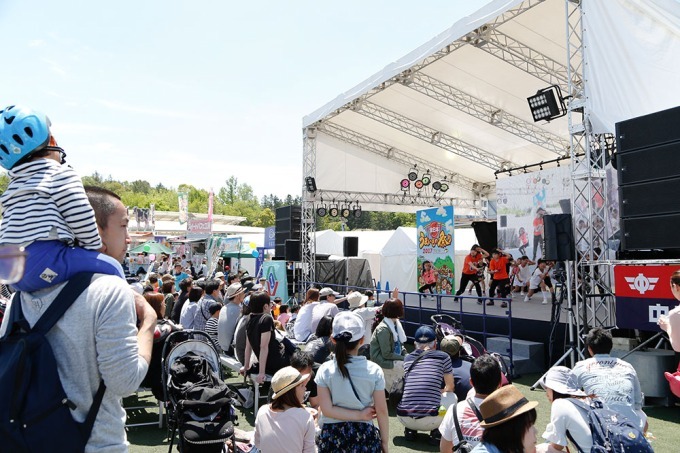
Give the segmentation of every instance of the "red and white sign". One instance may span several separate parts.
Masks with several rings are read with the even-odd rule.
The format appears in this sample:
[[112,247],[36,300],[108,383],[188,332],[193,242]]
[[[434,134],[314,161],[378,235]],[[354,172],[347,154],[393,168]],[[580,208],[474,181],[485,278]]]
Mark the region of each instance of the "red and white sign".
[[189,219],[187,225],[187,237],[192,237],[208,235],[212,232],[212,221],[205,219]]
[[675,271],[680,269],[680,265],[648,265],[644,266],[636,265],[614,265],[615,287],[615,296],[650,299],[675,299],[670,289],[670,278]]

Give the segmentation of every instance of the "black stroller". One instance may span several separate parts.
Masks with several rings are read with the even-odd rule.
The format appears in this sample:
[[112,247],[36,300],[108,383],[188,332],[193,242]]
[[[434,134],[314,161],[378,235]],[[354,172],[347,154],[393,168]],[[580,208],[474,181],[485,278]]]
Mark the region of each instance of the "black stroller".
[[460,357],[464,360],[472,362],[476,358],[484,354],[488,354],[495,358],[499,363],[504,376],[503,385],[511,382],[511,378],[508,367],[503,356],[497,353],[487,351],[482,343],[474,338],[465,334],[465,329],[462,323],[452,316],[447,314],[436,314],[431,316],[437,340],[437,344],[440,344],[443,338],[449,335],[455,335],[463,337],[464,342],[461,348]]
[[236,418],[232,402],[240,397],[239,393],[223,382],[219,354],[209,335],[202,331],[186,330],[171,333],[167,338],[163,348],[162,373],[164,396],[168,427],[171,431],[169,453],[172,451],[175,433],[179,430],[178,450],[182,453],[216,453],[226,451],[226,441],[231,440],[232,449],[235,451],[234,425]]

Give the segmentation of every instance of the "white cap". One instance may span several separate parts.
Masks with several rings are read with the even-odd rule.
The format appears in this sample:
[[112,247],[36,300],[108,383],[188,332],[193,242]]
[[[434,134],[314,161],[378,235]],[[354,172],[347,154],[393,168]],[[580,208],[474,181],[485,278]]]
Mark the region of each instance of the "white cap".
[[339,293],[334,291],[333,289],[329,287],[324,287],[326,288],[322,288],[319,293],[321,297],[326,296],[333,295],[336,297],[340,295]]
[[353,342],[363,338],[365,332],[363,319],[357,314],[351,311],[341,311],[334,317],[332,327],[332,332],[334,340],[343,340],[349,342]]
[[586,393],[579,389],[576,377],[570,368],[562,366],[554,366],[543,376],[539,382],[544,389],[549,388],[561,394],[575,396],[586,396]]

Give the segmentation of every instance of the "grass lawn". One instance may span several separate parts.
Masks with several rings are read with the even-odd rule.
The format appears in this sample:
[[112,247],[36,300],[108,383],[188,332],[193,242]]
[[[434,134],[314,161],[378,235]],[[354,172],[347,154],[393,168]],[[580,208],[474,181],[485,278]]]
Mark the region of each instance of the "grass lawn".
[[[673,453],[680,452],[680,407],[648,407],[644,409],[649,417],[650,430],[656,438],[652,443],[656,452],[663,453]],[[128,437],[131,445],[129,450],[134,453],[154,453],[167,452],[168,446],[167,431],[156,426],[129,428]],[[439,451],[438,447],[429,445],[426,433],[420,433],[418,441],[408,443],[403,436],[403,427],[398,421],[394,413],[390,413],[390,451],[395,452],[434,452]],[[540,390],[533,391],[529,388],[539,377],[539,375],[527,375],[517,379],[514,383],[529,400],[535,400],[539,402],[538,410],[538,418],[536,426],[540,436],[549,420],[550,412],[550,407],[544,392]],[[241,412],[238,407],[239,416],[238,427],[243,430],[251,430],[254,423],[254,417],[251,409]],[[142,410],[131,415],[131,423],[156,420],[158,416],[156,410]],[[154,404],[155,400],[149,393],[148,398],[150,404]],[[240,379],[232,378],[227,382],[238,383]]]

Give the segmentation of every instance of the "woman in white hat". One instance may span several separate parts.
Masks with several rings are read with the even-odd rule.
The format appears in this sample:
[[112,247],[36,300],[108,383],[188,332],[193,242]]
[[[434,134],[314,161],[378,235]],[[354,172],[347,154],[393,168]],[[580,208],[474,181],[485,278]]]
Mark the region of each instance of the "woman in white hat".
[[[352,311],[342,311],[334,317],[332,328],[332,340],[335,345],[335,358],[320,365],[315,378],[320,404],[322,429],[317,442],[320,453],[387,452],[389,443],[389,423],[387,405],[384,392],[385,386],[384,376],[380,367],[357,353],[364,340],[364,320]],[[371,421],[377,417],[379,430]]]
[[592,439],[587,416],[591,401],[586,397],[586,393],[579,389],[576,377],[569,368],[562,366],[554,366],[543,376],[539,382],[546,392],[547,397],[551,404],[551,418],[542,437],[548,442],[538,446],[537,450],[539,453],[546,452],[556,452],[565,450],[570,440],[578,452],[590,452],[592,445]]
[[535,422],[537,417],[536,408],[538,403],[534,401],[528,401],[517,388],[512,385],[507,385],[489,394],[480,405],[479,409],[482,419],[480,425],[484,430],[482,437],[482,442],[473,449],[471,453],[536,453],[536,435]]
[[276,372],[272,379],[271,386],[273,393],[271,403],[260,408],[256,416],[254,432],[254,445],[263,453],[284,451],[294,453],[308,453],[315,452],[315,427],[312,414],[304,409],[303,402],[307,382],[310,378],[310,374],[302,374],[293,367],[287,366]]

